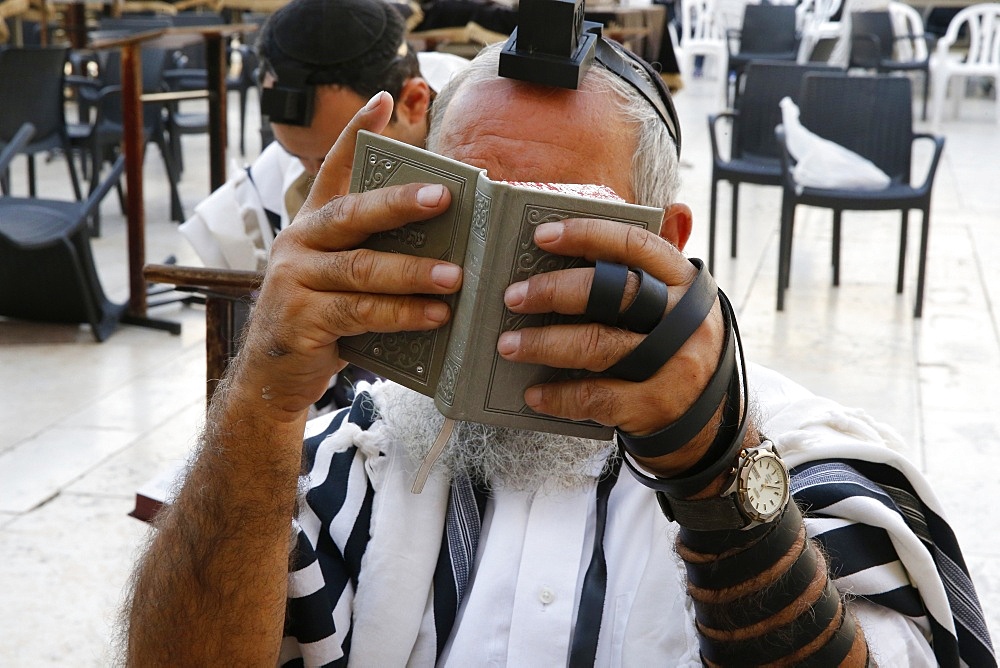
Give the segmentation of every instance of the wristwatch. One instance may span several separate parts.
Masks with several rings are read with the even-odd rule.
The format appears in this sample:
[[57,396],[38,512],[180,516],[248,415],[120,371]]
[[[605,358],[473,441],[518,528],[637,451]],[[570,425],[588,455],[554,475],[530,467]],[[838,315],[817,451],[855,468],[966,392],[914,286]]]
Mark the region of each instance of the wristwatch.
[[657,499],[664,514],[685,528],[702,531],[737,529],[749,529],[776,520],[780,515],[790,499],[789,475],[787,468],[769,440],[764,440],[759,446],[741,449],[732,474],[732,480],[718,498],[692,500],[675,498],[662,491],[657,492]]

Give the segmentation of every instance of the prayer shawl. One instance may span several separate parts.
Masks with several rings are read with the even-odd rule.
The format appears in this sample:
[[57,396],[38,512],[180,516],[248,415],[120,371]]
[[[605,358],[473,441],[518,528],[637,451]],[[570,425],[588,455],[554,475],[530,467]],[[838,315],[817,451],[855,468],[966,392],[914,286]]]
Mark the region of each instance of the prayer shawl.
[[[409,494],[415,465],[396,448],[384,453],[370,427],[377,422],[371,394],[362,391],[351,408],[323,418],[304,446],[305,493],[295,525],[297,537],[290,565],[285,634],[279,664],[289,666],[390,665],[433,665],[445,647],[467,584],[476,552],[485,497],[464,478],[450,481],[436,468],[419,498]],[[890,443],[896,438],[864,415],[811,395],[783,378],[777,398],[770,396],[766,407],[780,416],[764,423],[791,469],[793,495],[808,519],[807,530],[828,552],[832,576],[839,589],[904,614],[928,631],[939,666],[997,666],[983,614],[955,537],[922,475],[891,448],[837,442],[836,434]],[[804,403],[817,417],[812,429],[782,422],[781,406]],[[779,376],[761,367],[753,367],[752,385],[762,377],[769,386]],[[366,579],[359,589],[359,578],[364,568]]]

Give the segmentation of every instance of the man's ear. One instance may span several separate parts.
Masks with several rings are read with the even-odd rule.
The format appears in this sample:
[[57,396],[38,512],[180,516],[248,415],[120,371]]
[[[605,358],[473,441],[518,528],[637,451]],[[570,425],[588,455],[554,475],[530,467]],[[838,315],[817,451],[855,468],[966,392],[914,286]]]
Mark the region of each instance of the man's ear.
[[671,243],[680,250],[684,249],[689,239],[692,227],[692,212],[686,204],[676,203],[665,208],[659,236]]
[[395,112],[398,120],[410,125],[421,125],[425,123],[430,103],[431,95],[430,87],[424,79],[419,77],[411,77],[404,82],[396,103]]

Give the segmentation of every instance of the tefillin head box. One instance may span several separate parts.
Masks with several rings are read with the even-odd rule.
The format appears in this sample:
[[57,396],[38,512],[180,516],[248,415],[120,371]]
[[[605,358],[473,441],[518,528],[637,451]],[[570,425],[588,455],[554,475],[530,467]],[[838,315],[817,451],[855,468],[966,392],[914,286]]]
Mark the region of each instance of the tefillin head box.
[[600,33],[600,24],[584,20],[585,5],[583,0],[520,0],[518,14],[518,25],[501,51],[498,74],[504,77],[564,88],[577,89],[594,57],[595,45]]

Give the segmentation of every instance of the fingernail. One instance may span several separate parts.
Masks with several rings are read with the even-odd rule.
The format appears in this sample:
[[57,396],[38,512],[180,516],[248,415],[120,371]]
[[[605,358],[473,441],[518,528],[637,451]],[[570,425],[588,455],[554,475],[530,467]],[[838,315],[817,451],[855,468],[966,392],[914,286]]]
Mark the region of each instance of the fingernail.
[[534,408],[540,406],[542,399],[542,390],[536,387],[533,387],[526,390],[524,394],[524,400],[528,406]]
[[508,355],[516,352],[520,344],[520,332],[505,332],[498,338],[497,349],[501,355]]
[[429,185],[423,187],[417,192],[416,199],[419,204],[426,207],[433,207],[439,204],[445,191],[444,185]]
[[446,321],[450,310],[446,304],[439,302],[434,302],[427,305],[424,310],[425,317],[434,322],[442,323]]
[[461,276],[461,268],[452,264],[441,263],[434,266],[431,270],[431,278],[434,283],[445,288],[452,288],[457,284]]
[[565,225],[559,221],[554,223],[545,223],[541,224],[536,228],[535,237],[536,243],[548,243],[557,240],[561,235]]
[[525,299],[527,291],[527,282],[522,281],[511,285],[506,289],[504,296],[504,302],[509,307],[515,307],[520,305]]
[[375,108],[378,104],[380,100],[383,91],[379,91],[367,102],[364,108],[364,111],[370,111]]

